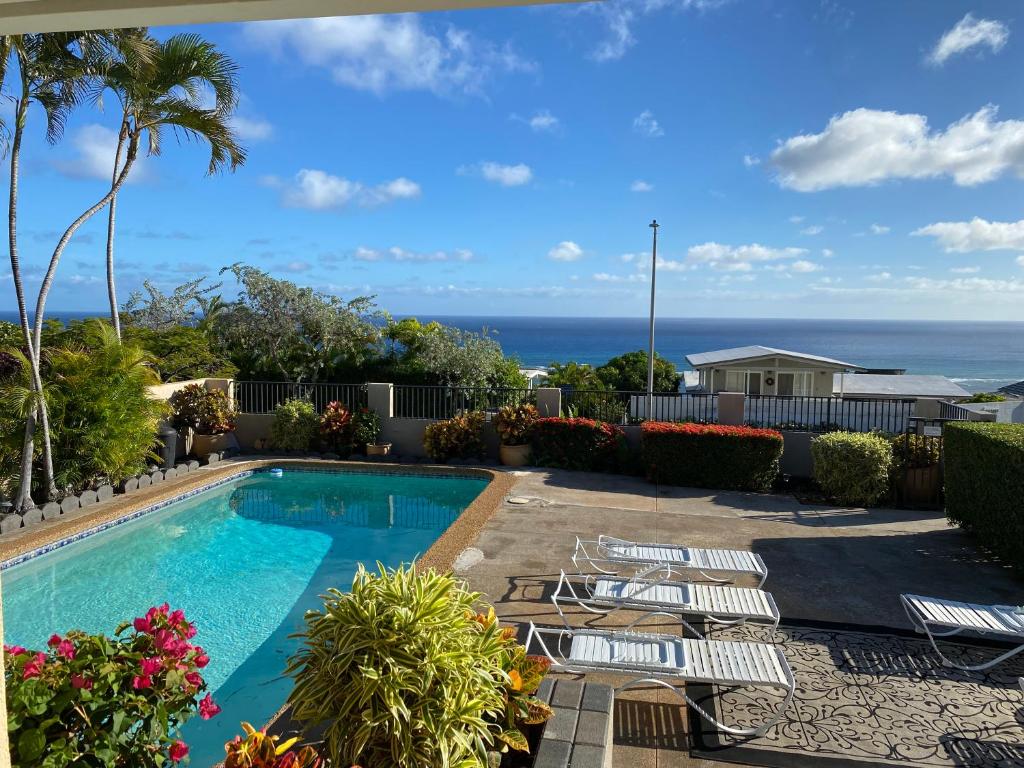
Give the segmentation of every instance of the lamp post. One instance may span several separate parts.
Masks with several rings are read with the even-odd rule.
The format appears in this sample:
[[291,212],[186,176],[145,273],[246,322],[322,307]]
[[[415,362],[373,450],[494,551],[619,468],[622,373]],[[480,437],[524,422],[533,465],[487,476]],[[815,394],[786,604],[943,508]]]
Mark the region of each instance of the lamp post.
[[649,325],[648,377],[647,386],[646,418],[651,420],[653,412],[654,368],[654,340],[656,273],[658,223],[653,219],[649,226],[653,231],[651,277],[651,287]]

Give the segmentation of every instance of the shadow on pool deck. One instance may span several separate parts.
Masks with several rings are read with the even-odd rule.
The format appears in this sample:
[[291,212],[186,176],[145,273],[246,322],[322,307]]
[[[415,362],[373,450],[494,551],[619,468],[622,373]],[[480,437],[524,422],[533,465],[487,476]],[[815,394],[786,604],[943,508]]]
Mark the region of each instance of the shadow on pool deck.
[[[485,558],[463,573],[474,589],[484,592],[504,620],[523,623],[560,624],[549,598],[562,568],[569,568],[574,536],[604,533],[632,539],[683,543],[694,546],[749,549],[761,554],[770,572],[765,587],[774,594],[783,618],[910,628],[897,597],[905,591],[980,602],[1020,604],[1024,583],[1012,570],[979,550],[968,535],[948,525],[941,512],[849,509],[803,504],[788,496],[659,487],[637,478],[598,474],[540,470],[518,472],[513,494],[531,499],[525,506],[505,505],[484,527],[476,544]],[[689,757],[684,715],[673,697],[662,692],[637,690],[626,693],[616,704],[616,766],[684,766],[711,765]],[[604,618],[607,627],[636,615]],[[587,616],[574,615],[569,620],[579,627]]]

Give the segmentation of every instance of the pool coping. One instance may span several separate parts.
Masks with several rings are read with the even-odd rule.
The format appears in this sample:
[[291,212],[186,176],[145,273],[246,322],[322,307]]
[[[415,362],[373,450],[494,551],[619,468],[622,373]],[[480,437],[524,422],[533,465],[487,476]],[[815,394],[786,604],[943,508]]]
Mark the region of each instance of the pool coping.
[[390,464],[303,458],[247,458],[227,460],[129,496],[117,496],[69,519],[63,517],[21,531],[6,541],[0,539],[0,572],[39,556],[164,508],[170,504],[206,491],[259,470],[276,466],[285,466],[318,471],[356,472],[361,473],[487,478],[488,484],[417,561],[420,567],[446,571],[451,569],[459,553],[474,542],[483,526],[498,509],[514,483],[514,475],[502,470],[468,466]]

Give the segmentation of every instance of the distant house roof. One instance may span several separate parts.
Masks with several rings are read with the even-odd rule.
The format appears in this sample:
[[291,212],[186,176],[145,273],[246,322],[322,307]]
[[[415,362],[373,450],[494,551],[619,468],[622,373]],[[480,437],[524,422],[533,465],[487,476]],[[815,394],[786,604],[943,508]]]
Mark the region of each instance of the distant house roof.
[[1015,397],[1024,398],[1024,381],[1020,381],[1003,387],[1002,387],[997,390],[998,392]]
[[849,396],[871,396],[893,398],[965,398],[971,396],[968,391],[944,376],[930,375],[839,374],[835,374],[833,393]]
[[825,357],[758,345],[740,347],[687,355],[686,360],[694,368],[712,365],[750,361],[771,357],[784,357],[802,361],[816,363],[830,367],[852,370],[863,370],[860,366]]

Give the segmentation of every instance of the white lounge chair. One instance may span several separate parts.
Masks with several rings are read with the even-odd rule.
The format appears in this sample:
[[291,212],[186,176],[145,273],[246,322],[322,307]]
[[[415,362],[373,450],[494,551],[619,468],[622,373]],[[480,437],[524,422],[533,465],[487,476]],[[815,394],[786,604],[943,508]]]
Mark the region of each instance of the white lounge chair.
[[[617,672],[635,677],[615,690],[617,692],[642,684],[655,684],[674,692],[707,721],[722,731],[739,736],[753,736],[762,734],[779,721],[791,703],[795,690],[793,673],[782,651],[768,644],[682,638],[678,636],[622,631],[537,627],[531,622],[526,644],[527,652],[534,643],[552,663],[552,669],[567,672]],[[751,687],[768,688],[784,692],[784,701],[761,726],[745,728],[724,725],[677,687],[687,683],[712,684],[729,687]]]
[[[729,583],[737,576],[750,575],[758,579],[758,587],[762,586],[767,576],[767,569],[760,556],[750,551],[721,549],[696,548],[677,545],[653,543],[638,543],[600,534],[597,540],[582,540],[577,536],[572,561],[582,575],[582,562],[602,573],[614,575],[619,572],[612,567],[633,567],[643,576],[645,570],[651,573],[668,568],[667,576],[677,573],[681,575],[694,572],[698,573],[707,580],[718,583]],[[711,573],[728,574],[730,578],[715,578]]]
[[[1018,613],[1018,608],[1011,606],[976,604],[905,594],[900,597],[904,608],[915,629],[924,632],[945,665],[968,671],[980,671],[996,665],[1024,651],[1024,613]],[[949,637],[966,631],[971,631],[985,635],[991,635],[1017,642],[1018,646],[1009,650],[990,661],[975,665],[966,665],[951,661],[939,648],[935,638]]]
[[701,617],[718,626],[741,624],[750,621],[769,625],[773,630],[777,628],[780,620],[779,611],[771,594],[759,589],[730,587],[682,582],[665,578],[659,579],[629,578],[599,574],[570,575],[562,571],[555,591],[551,599],[563,621],[568,624],[562,608],[563,603],[573,604],[593,613],[603,614],[622,609],[681,617],[685,626],[698,638],[700,634],[685,621],[685,617]]

